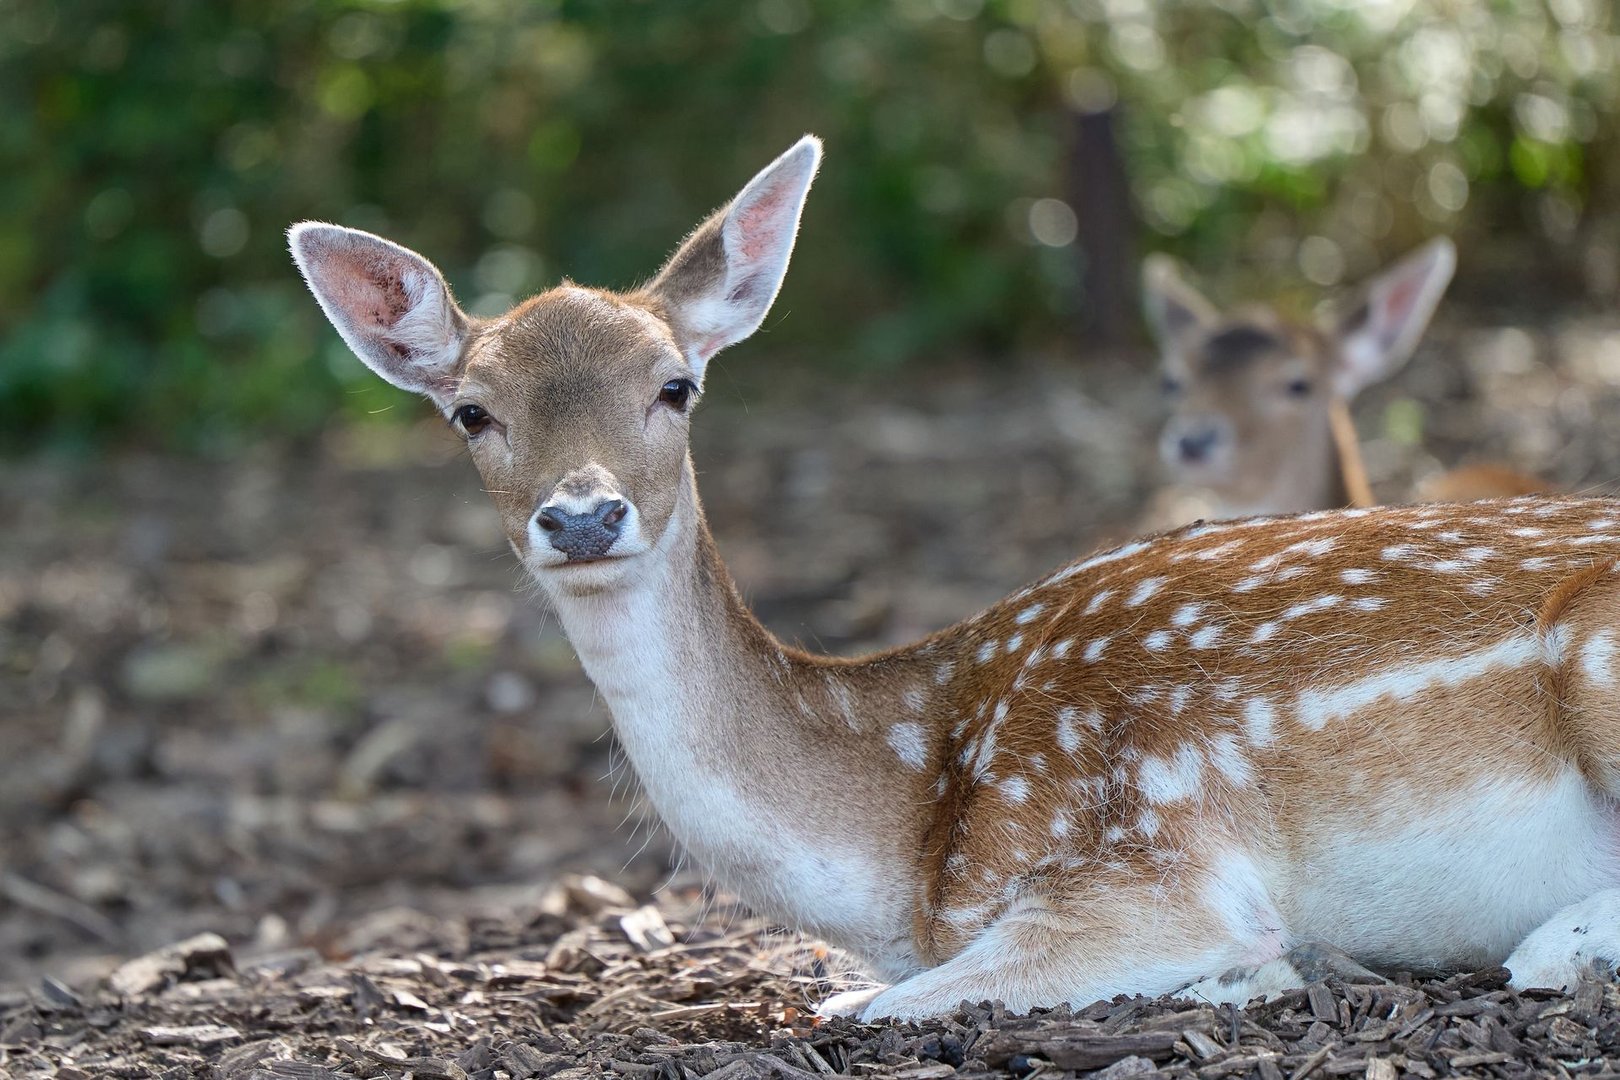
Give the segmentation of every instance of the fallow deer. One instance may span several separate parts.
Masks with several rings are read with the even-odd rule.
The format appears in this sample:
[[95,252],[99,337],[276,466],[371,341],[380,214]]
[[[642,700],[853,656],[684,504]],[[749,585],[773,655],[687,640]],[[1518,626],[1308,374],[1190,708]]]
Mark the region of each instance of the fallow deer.
[[[564,283],[488,320],[463,314],[438,271],[419,255],[368,233],[312,222],[291,229],[291,250],[316,298],[357,355],[387,381],[424,394],[465,439],[521,563],[540,585],[612,713],[615,729],[652,803],[677,839],[728,888],[761,911],[855,953],[888,986],[833,996],[823,1010],[871,1017],[945,1014],[964,1000],[999,999],[1015,1010],[1140,991],[1241,1002],[1332,967],[1451,968],[1507,961],[1515,985],[1566,986],[1620,950],[1620,501],[1565,498],[1335,512],[1191,527],[1078,560],[918,643],[854,660],[811,655],[776,641],[746,609],[704,524],[687,431],[709,362],[758,328],[780,287],[821,147],[806,136],[694,231],[648,284],[621,294]],[[986,520],[1014,511],[986,492]]]
[[[1313,322],[1286,317],[1272,305],[1253,305],[1224,314],[1184,280],[1168,256],[1151,256],[1143,266],[1143,294],[1149,324],[1160,345],[1163,390],[1172,412],[1159,441],[1159,454],[1174,484],[1210,494],[1197,516],[1223,518],[1375,505],[1348,405],[1367,386],[1392,376],[1412,355],[1452,276],[1457,258],[1451,241],[1439,237],[1365,284],[1361,302],[1335,318]],[[1456,469],[1429,480],[1412,493],[1417,501],[1463,501],[1537,493],[1547,489],[1539,480],[1503,466],[1480,464]]]

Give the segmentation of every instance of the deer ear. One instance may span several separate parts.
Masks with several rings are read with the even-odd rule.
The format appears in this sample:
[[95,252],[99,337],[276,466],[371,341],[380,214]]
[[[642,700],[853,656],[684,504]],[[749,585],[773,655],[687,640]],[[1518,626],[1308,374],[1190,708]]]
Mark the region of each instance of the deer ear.
[[750,336],[761,325],[782,283],[793,248],[804,202],[821,160],[821,142],[808,134],[751,180],[728,205],[715,212],[683,242],[647,290],[665,306],[680,346],[699,375],[715,353]]
[[1144,310],[1151,331],[1161,346],[1171,344],[1190,328],[1212,325],[1219,317],[1217,309],[1197,291],[1183,280],[1175,260],[1163,254],[1152,254],[1143,263],[1142,284]]
[[365,232],[322,223],[306,222],[293,225],[288,234],[293,258],[328,319],[357,356],[384,380],[398,387],[428,395],[442,407],[454,391],[469,325],[439,271],[428,260],[390,241]]
[[1334,380],[1340,395],[1348,398],[1397,371],[1413,353],[1453,275],[1456,263],[1455,246],[1444,236],[1421,247],[1365,285],[1365,299],[1339,320],[1335,331],[1340,345],[1340,365]]

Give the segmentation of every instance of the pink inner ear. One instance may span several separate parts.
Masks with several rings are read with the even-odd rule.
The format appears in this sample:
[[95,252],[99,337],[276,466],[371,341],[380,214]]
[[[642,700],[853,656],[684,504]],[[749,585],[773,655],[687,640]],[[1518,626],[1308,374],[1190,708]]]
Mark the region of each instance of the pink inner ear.
[[779,187],[756,197],[735,219],[741,239],[741,249],[737,254],[748,260],[758,260],[766,255],[768,249],[778,241],[776,218],[781,212],[789,194]]
[[410,300],[402,278],[402,268],[384,258],[371,257],[357,252],[332,252],[319,265],[319,272],[325,292],[357,324],[380,331],[392,329],[410,310]]
[[1388,319],[1393,322],[1403,322],[1410,314],[1421,291],[1423,279],[1419,277],[1401,279],[1384,297],[1384,305]]
[[697,343],[694,350],[700,362],[707,362],[722,346],[724,339],[719,335],[714,335],[703,339]]

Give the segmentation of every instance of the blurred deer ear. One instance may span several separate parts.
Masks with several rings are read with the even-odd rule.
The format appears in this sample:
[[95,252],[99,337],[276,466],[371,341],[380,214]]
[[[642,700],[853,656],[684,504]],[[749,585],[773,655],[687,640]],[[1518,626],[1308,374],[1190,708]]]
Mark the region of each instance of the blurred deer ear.
[[362,231],[306,221],[289,229],[289,242],[293,258],[325,314],[356,356],[388,383],[429,396],[442,407],[454,392],[469,325],[439,271],[423,257],[387,240]]
[[700,376],[713,354],[750,336],[762,323],[782,283],[793,248],[804,202],[820,162],[821,142],[808,134],[751,180],[730,203],[706,220],[682,244],[646,290],[665,305],[681,348]]
[[1175,260],[1163,254],[1152,254],[1143,263],[1142,284],[1144,311],[1151,331],[1161,346],[1170,344],[1191,328],[1212,325],[1219,317],[1217,309],[1197,291],[1183,280]]
[[1340,345],[1340,365],[1334,381],[1340,394],[1348,398],[1397,371],[1413,353],[1453,275],[1456,263],[1455,246],[1445,237],[1431,241],[1367,283],[1363,300],[1338,321],[1335,331]]

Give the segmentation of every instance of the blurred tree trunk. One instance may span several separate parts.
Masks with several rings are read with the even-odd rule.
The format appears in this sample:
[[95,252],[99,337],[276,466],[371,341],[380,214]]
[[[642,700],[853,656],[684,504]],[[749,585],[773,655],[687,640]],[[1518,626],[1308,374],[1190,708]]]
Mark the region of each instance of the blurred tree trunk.
[[1138,333],[1137,277],[1133,243],[1135,219],[1128,178],[1117,140],[1118,105],[1100,111],[1075,111],[1071,128],[1069,196],[1078,218],[1078,252],[1082,262],[1081,342],[1089,349],[1116,347],[1136,339]]

